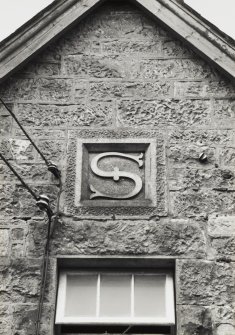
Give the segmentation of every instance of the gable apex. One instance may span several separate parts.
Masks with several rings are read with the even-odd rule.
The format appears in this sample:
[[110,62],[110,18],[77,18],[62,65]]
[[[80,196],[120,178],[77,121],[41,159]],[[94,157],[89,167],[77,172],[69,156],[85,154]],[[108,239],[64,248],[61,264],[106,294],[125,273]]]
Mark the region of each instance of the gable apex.
[[[61,35],[74,24],[80,21],[98,6],[101,4],[113,0],[56,0],[25,24],[14,33],[0,43],[0,81],[2,81],[21,66],[29,60],[42,49]],[[189,45],[197,52],[211,63],[234,82],[235,80],[235,45],[233,40],[221,32],[198,15],[180,0],[128,0],[132,3],[140,7],[155,19],[162,23],[165,27],[175,33],[178,37]]]

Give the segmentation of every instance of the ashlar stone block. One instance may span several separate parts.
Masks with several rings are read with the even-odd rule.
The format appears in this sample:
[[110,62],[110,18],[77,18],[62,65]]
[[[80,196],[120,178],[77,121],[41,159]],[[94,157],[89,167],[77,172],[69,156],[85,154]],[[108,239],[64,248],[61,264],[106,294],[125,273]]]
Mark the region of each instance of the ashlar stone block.
[[[78,254],[84,255],[156,255],[169,256],[183,258],[190,258],[194,257],[198,259],[205,257],[206,251],[206,243],[204,234],[197,223],[189,220],[172,220],[164,218],[159,220],[125,220],[121,219],[111,220],[93,220],[77,221],[68,219],[64,219],[57,227],[54,233],[54,237],[51,250],[53,254],[68,255]],[[40,235],[41,227],[35,224],[32,236]],[[37,255],[36,251],[37,245],[35,245],[35,252],[32,247],[30,255]],[[36,242],[41,243],[39,237]]]
[[210,82],[206,84],[205,91],[206,96],[217,97],[223,98],[226,97],[235,97],[235,89],[233,84],[222,80],[218,80],[216,81],[210,81]]
[[94,57],[76,56],[68,56],[65,60],[64,69],[64,73],[70,75],[77,75],[81,78],[87,78],[91,77],[98,78],[121,78],[125,76],[125,73],[123,65],[121,61],[116,60],[116,58],[108,57],[98,57],[92,56]]
[[212,215],[209,217],[208,226],[208,232],[210,235],[211,236],[229,236],[234,235],[235,237],[235,216],[217,215]]
[[231,215],[218,215],[212,214],[214,215],[209,216],[208,225],[208,233],[210,241],[210,257],[213,258],[226,259],[231,260],[235,260],[235,216]]
[[204,190],[202,191],[192,190],[181,192],[171,192],[171,198],[173,209],[173,215],[180,217],[194,217],[198,216],[207,218],[209,214],[223,212],[229,214],[234,213],[235,207],[235,200],[232,191],[231,193],[222,191],[212,190]]
[[160,79],[160,78],[177,79],[193,80],[198,79],[202,80],[203,79],[207,79],[216,78],[216,76],[210,67],[204,62],[200,60],[195,59],[163,59],[161,60],[143,60],[140,65],[139,76],[143,78]]
[[152,127],[161,125],[168,126],[178,126],[189,127],[210,124],[210,116],[209,101],[190,100],[162,99],[162,100],[147,101],[133,100],[124,100],[120,102],[118,110],[118,121],[120,125],[139,126],[148,126]]
[[141,98],[146,99],[146,97],[149,99],[155,99],[156,97],[163,96],[165,97],[170,95],[172,84],[169,82],[162,81],[158,82],[138,81],[127,82],[115,81],[116,82],[110,81],[102,82],[90,82],[90,90],[89,95],[90,99],[95,99],[99,100],[100,99],[109,100],[115,98],[136,98],[136,100]]
[[[112,122],[112,115],[113,107],[112,103],[108,102],[93,101],[89,103],[85,103],[84,100],[79,100],[79,102],[75,104],[58,105],[52,104],[53,105],[41,104],[18,104],[18,116],[23,126],[31,127],[52,128],[71,128],[75,127],[92,126],[100,127],[107,126]],[[34,135],[35,137],[39,137],[40,133]],[[57,132],[55,130],[50,134],[54,134]],[[49,128],[46,133],[49,134]]]
[[213,328],[211,312],[209,308],[208,307],[200,306],[182,305],[178,305],[177,308],[178,321],[177,330],[177,334],[182,335],[213,335]]
[[235,121],[235,100],[234,98],[232,99],[227,99],[219,100],[221,99],[216,99],[213,104],[213,111],[215,119],[218,123],[218,126],[221,127],[229,128],[234,127]]
[[234,282],[233,279],[233,272],[231,264],[223,262],[200,261],[190,260],[179,262],[177,282],[178,291],[177,298],[178,304],[189,305],[194,305],[209,306],[214,304],[218,306],[227,306],[232,304],[232,295]]

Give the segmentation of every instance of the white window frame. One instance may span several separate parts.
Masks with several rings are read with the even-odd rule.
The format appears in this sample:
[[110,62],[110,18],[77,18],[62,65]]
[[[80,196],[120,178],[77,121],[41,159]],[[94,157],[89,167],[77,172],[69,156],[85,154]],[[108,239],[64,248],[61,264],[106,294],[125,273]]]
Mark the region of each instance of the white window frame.
[[[66,324],[73,325],[123,325],[123,324],[147,326],[175,326],[175,319],[174,284],[173,275],[170,271],[157,269],[145,271],[144,268],[140,270],[130,269],[121,271],[120,269],[112,270],[102,268],[102,269],[80,271],[74,270],[62,270],[59,274],[59,280],[57,300],[56,317],[55,324],[60,325]],[[104,273],[109,274],[132,274],[131,287],[131,317],[122,317],[118,318],[106,317],[99,317],[99,301],[100,275]],[[166,317],[145,317],[147,318],[139,317],[134,317],[134,296],[133,292],[134,286],[134,274],[166,276],[165,289],[165,295]],[[66,289],[67,283],[67,275],[77,275],[75,274],[84,275],[93,274],[98,276],[97,284],[96,317],[71,317],[65,316]]]

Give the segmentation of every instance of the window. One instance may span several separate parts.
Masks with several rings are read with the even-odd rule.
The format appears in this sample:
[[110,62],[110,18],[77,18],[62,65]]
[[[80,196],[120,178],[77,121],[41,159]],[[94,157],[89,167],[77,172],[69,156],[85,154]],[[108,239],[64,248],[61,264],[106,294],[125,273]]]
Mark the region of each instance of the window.
[[[161,332],[161,334],[170,334],[175,323],[173,274],[168,270],[162,271],[159,268],[154,271],[151,269],[102,269],[95,270],[90,269],[82,271],[72,270],[61,271],[59,275],[59,281],[56,314],[56,325],[66,325],[73,329],[73,334],[75,328],[70,326],[80,326],[80,333],[82,328],[87,333],[92,326],[96,326],[94,333],[99,332],[98,328],[109,330],[109,327],[123,326],[124,331],[128,327],[145,327],[145,333],[147,328],[155,327],[155,329],[169,329],[169,332]],[[124,332],[120,329],[120,333]]]

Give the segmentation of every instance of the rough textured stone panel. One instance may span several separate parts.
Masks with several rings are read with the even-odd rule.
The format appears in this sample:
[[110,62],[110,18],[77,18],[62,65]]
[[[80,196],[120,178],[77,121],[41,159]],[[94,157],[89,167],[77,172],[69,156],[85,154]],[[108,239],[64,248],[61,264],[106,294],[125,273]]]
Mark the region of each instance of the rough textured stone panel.
[[10,78],[5,81],[4,85],[0,85],[0,97],[6,101],[11,101],[24,99],[27,100],[33,100],[38,98],[38,83],[37,79],[33,78],[21,78],[13,77],[15,78]]
[[78,27],[73,28],[69,34],[64,35],[56,42],[48,46],[45,51],[40,54],[40,60],[47,62],[57,62],[61,60],[63,56],[74,55],[79,55],[83,54],[85,55],[96,54],[101,52],[101,42],[98,40],[94,40],[94,41],[81,38],[81,37],[78,33]]
[[[50,139],[51,140],[41,140],[38,142],[38,146],[39,146],[41,151],[48,160],[49,161],[58,162],[64,159],[65,151],[65,143],[64,141],[60,141],[58,140],[54,141]],[[42,159],[40,155],[38,153],[38,160],[41,161]]]
[[64,127],[62,128],[81,126],[107,126],[112,122],[112,118],[113,104],[108,102],[104,103],[100,102],[91,102],[87,104],[82,103],[79,105],[66,105],[62,106],[58,105],[41,105],[37,104],[35,105],[27,104],[19,105],[18,115],[23,125],[27,126],[48,127]]
[[137,40],[132,40],[130,41],[129,39],[125,41],[120,40],[116,40],[109,42],[105,42],[103,45],[103,52],[106,54],[111,54],[111,55],[115,54],[119,55],[120,53],[133,54],[133,53],[139,55],[139,56],[144,58],[153,57],[158,57],[162,56],[162,53],[161,42],[157,40],[148,41],[150,40],[143,41]]
[[183,81],[181,82],[175,82],[174,87],[174,96],[175,98],[184,97],[188,97],[192,98],[192,97],[196,98],[205,96],[204,89],[205,91],[205,83],[200,81],[195,82],[187,81]]
[[63,102],[68,101],[71,99],[72,92],[72,81],[68,79],[63,79],[57,78],[59,79],[51,78],[39,78],[37,83],[38,89],[38,96],[39,100],[44,101],[53,101],[57,103],[59,102]]
[[35,324],[36,320],[37,306],[36,304],[32,305],[22,304],[18,304],[13,306],[13,316],[14,320],[13,329],[13,334],[26,335],[33,335],[35,332]]
[[222,306],[231,305],[232,299],[233,282],[231,265],[226,263],[220,263],[204,261],[189,261],[182,261],[177,282],[179,286],[178,297],[178,304],[195,305],[220,305]]
[[28,260],[18,259],[12,262],[9,270],[6,275],[6,279],[7,284],[5,289],[10,297],[10,302],[23,303],[27,302],[36,303],[38,298],[39,293],[40,281],[40,272],[41,260]]
[[112,82],[94,82],[90,84],[90,94],[89,92],[90,99],[104,99],[117,98],[134,97],[137,99],[142,98],[149,99],[155,99],[159,96],[166,96],[170,95],[171,83],[165,82],[140,82],[136,81],[132,82]]
[[151,102],[139,101],[122,101],[119,106],[119,112],[118,119],[121,125],[138,126],[142,126],[149,125],[153,126],[162,125],[175,125],[188,127],[189,126],[195,125],[210,124],[209,106],[209,102],[205,101],[195,100],[169,100],[165,99],[163,100],[156,100]]
[[229,100],[223,99],[225,100],[215,100],[213,106],[213,111],[216,119],[218,119],[218,126],[223,125],[221,126],[226,126],[229,128],[231,128],[235,123],[235,100],[233,99]]
[[[94,222],[96,221],[73,222],[66,220],[55,227],[52,253],[59,251],[62,254],[87,254],[108,255],[112,254],[131,255],[145,255],[149,254],[166,255],[176,255],[180,256],[201,258],[205,253],[205,238],[196,223],[182,220],[150,221],[122,221]],[[40,234],[43,224],[39,226],[35,222],[32,228],[32,233],[35,239],[29,243],[29,248],[30,256],[34,254],[36,250],[40,250],[39,246],[41,242]]]
[[202,166],[198,161],[198,157],[195,157],[195,167],[187,166],[183,168],[179,166],[176,167],[172,166],[169,170],[169,181],[170,189],[172,190],[195,189],[193,190],[206,189],[204,188],[211,189],[215,188],[218,189],[222,189],[235,190],[235,180],[234,173],[233,169],[228,169],[214,168],[213,164],[209,169],[207,164],[206,166]]
[[30,141],[26,139],[11,139],[9,140],[10,144],[10,147],[11,153],[14,159],[18,161],[30,161],[34,160],[36,153],[36,151]]
[[1,152],[5,158],[5,159],[9,160],[14,158],[13,157],[11,150],[10,142],[7,138],[4,138],[0,139],[0,148]]
[[235,217],[233,216],[217,215],[213,215],[209,217],[208,226],[208,232],[210,240],[211,245],[210,256],[225,259],[230,259],[235,260]]
[[215,259],[227,261],[235,261],[235,238],[234,236],[226,237],[221,236],[217,236],[215,237],[211,237],[210,240],[210,246],[209,255],[211,259]]
[[200,335],[233,335],[235,327],[234,326],[234,312],[230,306],[217,306],[211,307],[205,306],[200,306],[178,305],[178,321],[179,319],[178,327],[178,331],[179,335],[187,335],[191,334]]
[[196,60],[184,59],[178,59],[170,60],[165,59],[161,60],[156,60],[142,61],[140,68],[139,76],[143,78],[160,79],[160,78],[177,79],[189,79],[193,80],[198,79],[204,79],[211,78],[215,77],[215,75],[210,67],[201,61]]
[[120,59],[113,58],[109,57],[97,57],[73,56],[69,56],[65,59],[64,66],[64,73],[70,75],[77,75],[81,78],[124,78],[127,74],[128,70]]
[[12,185],[0,185],[0,204],[1,216],[10,214],[11,212],[11,211],[8,205],[11,200],[14,190],[14,186]]
[[[30,132],[31,136],[31,138],[35,140],[35,141],[39,139],[52,139],[57,140],[55,139],[61,140],[61,139],[65,140],[66,136],[66,130],[64,129],[55,129],[54,127],[50,129],[46,127],[41,128],[39,127],[34,127],[30,126],[32,127],[25,127],[28,132]],[[24,138],[24,134],[22,134],[22,132],[19,128],[15,127],[14,130],[14,136],[17,138]]]
[[173,39],[172,36],[160,25],[158,23],[157,25],[155,20],[151,20],[148,16],[144,15],[142,15],[141,19],[143,27],[142,32],[145,37],[145,38],[152,39]]
[[[13,317],[14,321],[13,330],[13,334],[22,335],[35,335],[35,324],[37,313],[37,304],[16,304],[13,308]],[[53,325],[53,309],[51,305],[45,304],[42,315],[41,323],[40,328],[40,334],[45,335],[49,333],[52,334],[53,330],[52,323]]]
[[193,143],[199,146],[210,145],[220,145],[225,147],[227,146],[231,146],[235,141],[235,131],[224,129],[226,130],[210,129],[206,130],[202,129],[194,130],[196,129],[185,130],[171,129],[169,132],[169,142],[168,140],[169,145],[180,144],[184,143],[187,144]]
[[0,144],[1,150],[3,154],[6,159],[14,159],[18,161],[33,161],[35,157],[36,153],[34,148],[30,141],[26,139],[18,139],[8,138],[10,139],[5,139],[1,140],[0,138]]
[[[30,193],[20,185],[8,184],[0,185],[0,206],[1,216],[7,215],[11,216],[24,217],[41,216],[44,214],[37,207],[34,199]],[[44,194],[48,194],[52,203],[53,210],[55,205],[54,201],[58,192],[58,188],[55,186],[28,184],[34,191],[37,195]]]
[[25,67],[24,68],[21,74],[24,76],[31,76],[35,75],[44,76],[48,76],[59,75],[61,66],[60,63],[50,62],[41,62],[35,63],[37,62],[31,62],[30,64]]
[[209,214],[221,212],[228,213],[233,213],[235,209],[235,201],[233,193],[220,192],[216,191],[207,191],[205,190],[200,192],[195,191],[181,192],[171,192],[171,199],[173,206],[173,214],[180,217],[184,216],[191,217],[198,216],[202,216],[207,217]]
[[223,98],[227,96],[235,96],[235,89],[233,84],[229,83],[229,81],[225,81],[220,80],[216,81],[210,81],[207,85],[206,83],[205,94],[207,95],[215,97],[219,97]]
[[[17,258],[12,260],[9,266],[1,266],[1,303],[7,304],[10,302],[15,304],[24,303],[37,304],[39,298],[41,279],[42,253],[40,258],[36,259]],[[49,262],[48,269],[48,275],[46,285],[45,298],[44,296],[45,303],[52,301],[55,293],[55,288],[53,282],[49,280],[50,276],[54,281],[55,276],[52,272],[52,264],[53,263]]]
[[[28,224],[28,230],[29,232],[27,236],[26,243],[26,253],[28,257],[40,257],[43,253],[45,245],[47,230],[47,225],[44,219],[41,219],[37,218],[39,219],[30,220]],[[56,231],[59,228],[55,227]]]
[[[40,164],[20,164],[12,161],[11,163],[14,168],[15,168],[22,178],[26,181],[33,181],[37,183],[46,182],[44,183],[49,183],[54,182],[52,175],[46,168],[44,163]],[[0,167],[1,181],[4,182],[18,183],[18,181],[13,174],[5,164],[0,164]]]
[[193,335],[191,334],[200,335],[213,335],[213,327],[211,313],[210,309],[208,307],[200,306],[179,305],[177,308],[178,312],[177,313],[179,322],[177,326],[177,334],[182,335]]
[[[168,151],[168,157],[169,161],[173,164],[178,163],[176,164],[181,164],[200,167],[212,167],[214,163],[215,163],[219,162],[216,156],[216,149],[212,147],[206,146],[200,146],[195,144],[191,144],[185,145],[186,144],[183,144],[179,145],[175,145],[169,146]],[[207,162],[203,164],[202,165],[199,161],[199,157],[201,153],[205,153],[208,158]]]
[[164,57],[181,58],[185,57],[190,58],[194,56],[194,55],[193,51],[185,46],[181,41],[173,39],[167,39],[163,41],[163,47],[162,45],[163,53]]
[[117,39],[126,37],[130,38],[128,39],[145,37],[145,32],[143,29],[141,19],[141,15],[130,13],[124,11],[121,13],[114,13],[106,12],[97,13],[97,15],[88,17],[84,22],[78,29],[78,33],[81,38],[92,39],[110,39],[114,38]]

